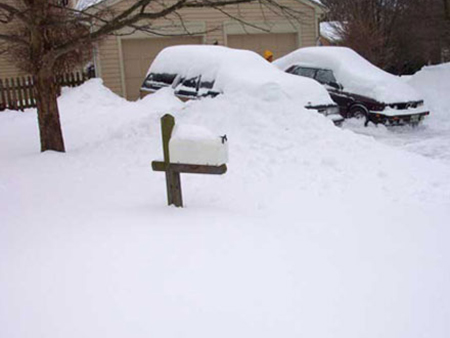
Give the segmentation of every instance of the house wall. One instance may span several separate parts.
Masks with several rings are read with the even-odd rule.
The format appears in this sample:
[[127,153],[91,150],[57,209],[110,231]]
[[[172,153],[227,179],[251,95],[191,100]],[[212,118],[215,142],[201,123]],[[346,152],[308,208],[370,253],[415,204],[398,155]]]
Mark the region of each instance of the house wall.
[[[7,56],[0,54],[0,79],[9,78],[15,78],[20,76],[27,75],[27,73],[19,69],[11,62]],[[0,33],[6,33],[10,31],[14,31],[14,29],[19,29],[17,28],[21,26],[19,22],[15,21],[16,22],[9,23],[8,25],[0,24]],[[15,7],[17,6],[17,0],[2,0],[3,3],[9,4]],[[69,6],[74,7],[77,1],[78,0],[69,0]],[[4,44],[2,46],[2,42],[0,42],[0,50],[3,50]]]
[[[1,79],[21,76],[26,74],[17,68],[4,54],[0,54],[0,77]],[[4,25],[6,24],[0,24],[0,33],[7,33],[13,30],[18,28],[19,24],[17,21]],[[3,0],[4,3],[11,5],[17,5],[17,0]],[[5,43],[0,41],[0,50],[3,50],[5,47]]]
[[[233,20],[230,16],[237,17],[241,20],[264,28],[271,33],[297,33],[298,39],[298,47],[315,45],[318,37],[318,23],[319,9],[308,1],[298,0],[280,0],[281,5],[293,8],[302,13],[300,22],[288,20],[286,15],[262,8],[258,3],[252,3],[226,7],[228,16],[217,10],[211,9],[184,9],[179,13],[183,18],[184,26],[180,25],[178,29],[173,27],[179,22],[179,18],[174,16],[152,22],[153,26],[159,28],[170,27],[172,33],[185,33],[185,26],[190,33],[207,32],[206,34],[201,34],[205,44],[213,44],[228,45],[227,38],[229,34],[261,34],[262,30],[249,26],[242,25],[238,20]],[[96,65],[99,76],[103,78],[105,85],[119,95],[125,96],[124,74],[122,58],[122,44],[123,39],[161,37],[147,33],[139,32],[129,36],[117,37],[112,36],[107,38],[100,43],[97,50]],[[115,12],[120,12],[132,4],[134,0],[123,0],[111,7]]]

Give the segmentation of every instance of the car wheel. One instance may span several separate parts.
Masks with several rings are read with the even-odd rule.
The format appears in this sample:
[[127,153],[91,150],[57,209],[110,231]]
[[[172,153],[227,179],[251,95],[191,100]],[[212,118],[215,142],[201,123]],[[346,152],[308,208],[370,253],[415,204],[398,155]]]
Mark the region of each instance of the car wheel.
[[369,121],[368,114],[368,109],[361,105],[358,105],[351,108],[350,109],[348,115],[351,118],[355,118],[361,120],[361,121],[364,120],[364,125],[367,126]]
[[358,119],[367,117],[367,110],[365,107],[361,106],[358,105],[351,108],[350,107],[349,113],[349,117],[352,118],[356,118]]

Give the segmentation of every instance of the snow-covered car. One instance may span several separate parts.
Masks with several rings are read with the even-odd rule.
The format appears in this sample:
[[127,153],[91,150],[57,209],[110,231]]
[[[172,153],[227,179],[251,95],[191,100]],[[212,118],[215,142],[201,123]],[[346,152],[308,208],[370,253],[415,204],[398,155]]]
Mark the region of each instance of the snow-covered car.
[[354,51],[345,47],[308,47],[299,49],[275,61],[274,64],[280,69],[288,73],[314,79],[326,88],[335,102],[339,105],[341,115],[347,118],[354,117],[361,117],[365,119],[365,126],[370,121],[374,123],[382,123],[388,125],[419,124],[429,112],[423,101],[415,90],[397,76],[388,73],[373,65]]
[[248,95],[266,100],[276,100],[287,99],[308,109],[314,110],[324,115],[338,125],[344,120],[339,113],[339,108],[333,101],[328,93],[320,84],[310,79],[292,76],[281,71],[254,52],[229,48],[221,46],[190,45],[188,46],[174,46],[166,48],[159,53],[153,62],[141,87],[141,97],[165,87],[171,86],[178,97],[185,99],[197,99],[205,97],[214,97],[221,94],[228,95]]

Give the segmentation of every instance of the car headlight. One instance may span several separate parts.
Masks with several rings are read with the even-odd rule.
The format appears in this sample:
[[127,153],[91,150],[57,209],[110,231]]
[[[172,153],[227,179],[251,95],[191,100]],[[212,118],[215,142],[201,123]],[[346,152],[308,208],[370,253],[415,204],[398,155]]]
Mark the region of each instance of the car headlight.
[[340,113],[340,110],[338,105],[320,106],[314,106],[308,105],[310,106],[305,106],[306,109],[311,109],[315,110],[319,113],[326,116],[331,115],[335,115]]
[[331,106],[327,107],[321,111],[319,109],[319,112],[325,115],[325,116],[339,114],[340,111],[338,106]]

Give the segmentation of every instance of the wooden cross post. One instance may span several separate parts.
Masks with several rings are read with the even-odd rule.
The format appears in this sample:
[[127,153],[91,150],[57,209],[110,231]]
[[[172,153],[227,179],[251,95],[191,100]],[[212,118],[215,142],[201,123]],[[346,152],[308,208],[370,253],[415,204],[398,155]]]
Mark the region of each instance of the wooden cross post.
[[227,169],[225,164],[218,166],[190,164],[172,163],[171,164],[170,157],[169,145],[175,123],[175,118],[168,113],[161,118],[162,138],[163,145],[164,161],[152,161],[152,169],[155,171],[165,172],[167,193],[168,205],[174,205],[177,207],[183,207],[180,173],[203,174],[210,174],[221,175],[226,173]]

